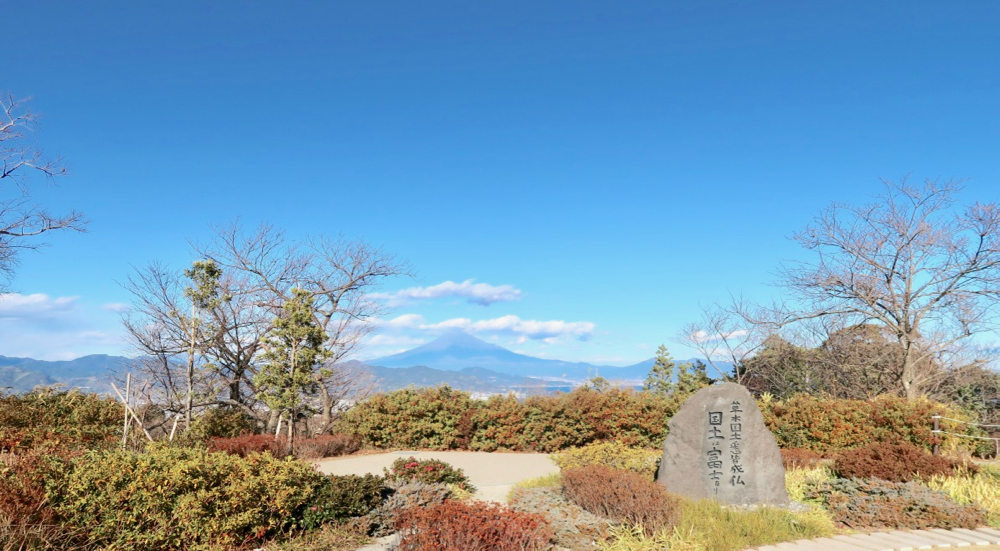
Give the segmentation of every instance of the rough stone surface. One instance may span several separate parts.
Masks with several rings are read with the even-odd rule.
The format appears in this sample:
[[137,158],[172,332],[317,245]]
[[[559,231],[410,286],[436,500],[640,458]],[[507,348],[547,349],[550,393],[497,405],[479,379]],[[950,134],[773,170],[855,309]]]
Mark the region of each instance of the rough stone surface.
[[763,417],[749,391],[743,386],[732,383],[721,383],[702,389],[688,399],[670,421],[658,479],[670,492],[696,499],[712,498],[722,503],[739,505],[758,504],[786,506],[789,502],[784,479],[785,473],[779,449],[773,436],[764,423]]

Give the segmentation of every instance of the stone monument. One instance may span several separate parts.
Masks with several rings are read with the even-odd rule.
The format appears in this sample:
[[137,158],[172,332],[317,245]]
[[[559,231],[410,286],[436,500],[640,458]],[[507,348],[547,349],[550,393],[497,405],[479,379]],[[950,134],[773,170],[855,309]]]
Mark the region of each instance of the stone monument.
[[789,504],[784,478],[785,472],[778,446],[752,396],[745,387],[732,383],[720,383],[702,389],[689,398],[668,423],[669,432],[665,442],[663,458],[659,468],[658,481],[673,493],[697,499],[712,498],[722,503],[739,505],[762,504],[781,506]]

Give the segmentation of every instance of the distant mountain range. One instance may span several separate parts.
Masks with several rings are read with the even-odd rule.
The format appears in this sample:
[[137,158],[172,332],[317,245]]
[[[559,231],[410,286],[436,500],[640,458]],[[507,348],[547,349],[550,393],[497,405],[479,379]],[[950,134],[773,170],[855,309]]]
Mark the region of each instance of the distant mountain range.
[[368,366],[397,367],[424,366],[447,371],[473,367],[477,367],[503,373],[528,377],[579,382],[598,375],[608,380],[627,381],[644,380],[654,363],[653,358],[625,367],[619,367],[577,362],[543,359],[516,353],[494,344],[488,343],[461,331],[448,333],[429,343],[398,354],[364,361]]
[[0,356],[0,389],[8,388],[13,392],[19,393],[28,391],[37,386],[46,386],[59,383],[71,388],[79,388],[100,393],[110,392],[110,376],[114,372],[126,367],[133,361],[124,357],[104,355],[89,355],[74,360],[60,361],[46,361],[31,359]]
[[[445,384],[457,389],[486,394],[514,392],[532,394],[569,390],[590,378],[599,376],[626,387],[642,384],[654,362],[653,358],[629,366],[621,367],[544,359],[516,353],[499,346],[486,342],[460,331],[448,333],[429,343],[401,353],[369,360],[347,362],[352,368],[368,370],[377,382],[378,389],[386,391],[413,386],[421,387]],[[28,391],[37,386],[59,383],[71,388],[78,387],[94,392],[109,393],[112,373],[126,369],[133,360],[119,356],[92,355],[68,361],[48,361],[0,356],[0,389],[6,388],[17,393]],[[724,369],[732,369],[727,363]]]

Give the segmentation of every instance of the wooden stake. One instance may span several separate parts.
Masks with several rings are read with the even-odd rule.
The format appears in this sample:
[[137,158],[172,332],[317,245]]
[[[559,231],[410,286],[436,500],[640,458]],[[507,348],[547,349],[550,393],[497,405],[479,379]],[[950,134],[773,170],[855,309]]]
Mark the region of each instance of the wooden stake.
[[168,441],[172,442],[178,423],[180,416],[179,414],[175,414],[175,420],[174,420],[172,428],[169,435]]
[[142,424],[141,420],[138,417],[133,410],[129,405],[125,399],[122,394],[112,381],[111,386],[118,396],[122,401],[125,405],[126,411],[133,417],[137,424],[143,431],[145,435],[150,442],[154,441],[151,436]]
[[131,377],[131,373],[127,373],[126,380],[126,388],[125,392],[126,398],[125,406],[126,410],[124,417],[125,417],[123,430],[122,449],[126,448],[131,418],[128,412],[128,406],[129,408],[128,400],[130,399]]

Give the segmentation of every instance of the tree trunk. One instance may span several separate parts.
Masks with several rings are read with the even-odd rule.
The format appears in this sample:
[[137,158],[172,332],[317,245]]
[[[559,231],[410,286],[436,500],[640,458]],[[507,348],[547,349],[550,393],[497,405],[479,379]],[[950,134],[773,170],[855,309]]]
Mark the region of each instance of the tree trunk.
[[186,375],[187,381],[187,393],[185,401],[185,414],[186,430],[190,430],[192,423],[193,395],[194,360],[194,337],[192,337],[192,343],[190,348]]
[[321,398],[321,414],[322,425],[317,434],[323,434],[327,432],[332,424],[333,421],[332,410],[334,406],[334,401],[328,388],[321,382],[320,386]]

